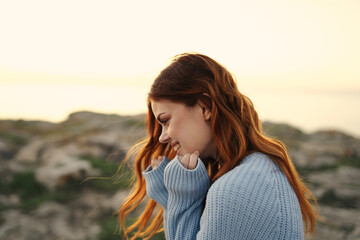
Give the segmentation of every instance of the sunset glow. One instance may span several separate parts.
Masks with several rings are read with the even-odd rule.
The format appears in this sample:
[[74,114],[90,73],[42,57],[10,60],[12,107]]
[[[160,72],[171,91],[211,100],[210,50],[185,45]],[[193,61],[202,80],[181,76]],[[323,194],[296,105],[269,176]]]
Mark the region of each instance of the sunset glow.
[[250,96],[263,119],[286,122],[308,130],[323,128],[342,129],[360,136],[360,111],[351,107],[360,105],[360,14],[360,1],[315,1],[257,0],[253,1],[185,1],[178,2],[166,1],[1,1],[0,6],[0,119],[37,119],[55,121],[63,121],[70,112],[82,110],[122,114],[134,114],[146,111],[146,94],[154,78],[169,62],[174,55],[190,51],[206,54],[226,66],[236,77],[240,91]]

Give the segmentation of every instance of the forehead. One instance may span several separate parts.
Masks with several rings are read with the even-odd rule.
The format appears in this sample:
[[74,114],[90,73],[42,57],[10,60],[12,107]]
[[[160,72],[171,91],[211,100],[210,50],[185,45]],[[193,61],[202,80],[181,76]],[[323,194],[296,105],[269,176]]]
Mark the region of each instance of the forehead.
[[183,103],[179,103],[167,100],[157,101],[153,101],[153,99],[150,103],[152,111],[155,117],[157,118],[160,114],[165,113],[173,114],[177,113],[183,115],[190,113],[190,115],[194,111],[196,107],[189,107],[187,106]]
[[164,112],[168,112],[175,108],[175,104],[174,102],[166,101],[151,101],[151,108],[154,115],[156,116],[161,113]]

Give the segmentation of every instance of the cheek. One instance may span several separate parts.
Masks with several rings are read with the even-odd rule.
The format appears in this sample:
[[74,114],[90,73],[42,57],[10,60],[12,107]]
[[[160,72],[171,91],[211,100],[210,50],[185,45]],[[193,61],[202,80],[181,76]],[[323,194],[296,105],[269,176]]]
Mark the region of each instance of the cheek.
[[180,143],[183,141],[188,141],[187,137],[189,130],[185,122],[173,122],[169,127],[167,131],[168,135],[173,139],[180,142]]
[[168,134],[170,138],[177,140],[179,139],[177,139],[178,137],[178,127],[174,124],[173,124],[169,126],[167,130],[167,134]]
[[211,137],[211,132],[209,127],[204,125],[197,122],[192,122],[188,121],[188,122],[183,121],[181,124],[177,124],[172,126],[168,129],[168,133],[171,138],[181,143],[182,151],[191,152],[197,150],[201,151],[205,149]]
[[190,140],[195,147],[196,145],[196,150],[202,151],[206,149],[211,142],[212,141],[211,128],[212,127],[208,126],[205,122],[197,122],[197,123],[195,126],[194,124],[191,130],[189,130],[189,131],[191,135],[189,135]]

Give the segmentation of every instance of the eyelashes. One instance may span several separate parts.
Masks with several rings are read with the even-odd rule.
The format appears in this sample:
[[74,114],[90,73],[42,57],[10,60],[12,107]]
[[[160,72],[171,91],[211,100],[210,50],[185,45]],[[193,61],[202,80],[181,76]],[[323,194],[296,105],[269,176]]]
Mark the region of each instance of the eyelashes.
[[158,119],[159,124],[163,126],[164,126],[168,123],[169,119],[168,117],[166,120],[162,120]]
[[158,121],[162,124],[166,124],[168,120],[163,120],[165,121]]

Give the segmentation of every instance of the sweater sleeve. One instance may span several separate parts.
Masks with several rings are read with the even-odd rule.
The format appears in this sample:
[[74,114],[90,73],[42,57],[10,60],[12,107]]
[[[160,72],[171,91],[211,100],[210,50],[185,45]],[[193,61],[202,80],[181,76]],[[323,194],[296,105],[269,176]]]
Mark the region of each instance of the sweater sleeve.
[[170,161],[168,158],[164,157],[164,159],[160,164],[158,167],[153,170],[151,166],[151,165],[144,171],[142,173],[146,182],[146,191],[148,196],[156,202],[165,210],[166,210],[167,203],[168,199],[168,192],[164,184],[164,170],[167,165]]
[[183,167],[177,157],[169,163],[165,169],[164,178],[165,185],[168,191],[168,200],[167,209],[165,212],[165,221],[164,228],[167,239],[178,240],[195,239],[200,227],[200,220],[203,202],[210,186],[210,182],[208,172],[199,157],[196,168],[191,170]]

